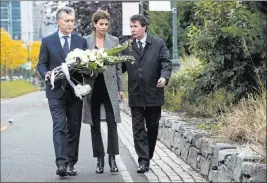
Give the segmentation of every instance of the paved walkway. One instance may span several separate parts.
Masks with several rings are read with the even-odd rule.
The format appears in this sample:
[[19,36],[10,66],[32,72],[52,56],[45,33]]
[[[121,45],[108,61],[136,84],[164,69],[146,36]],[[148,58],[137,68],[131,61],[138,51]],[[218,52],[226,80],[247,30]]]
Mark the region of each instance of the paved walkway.
[[[195,171],[181,159],[178,157],[163,144],[157,140],[157,144],[155,150],[154,156],[150,163],[150,171],[145,173],[145,176],[148,178],[149,182],[207,182],[202,176]],[[128,149],[132,157],[138,166],[137,155],[134,148],[134,144],[132,131],[132,127],[131,116],[121,111],[122,122],[118,126],[119,138]]]
[[[1,166],[5,168],[1,168],[1,182],[62,182],[55,174],[54,155],[51,132],[52,130],[51,116],[49,112],[47,101],[43,92],[36,92],[27,95],[5,101],[1,101],[1,127],[6,127],[1,130]],[[92,151],[90,133],[90,125],[82,124],[79,161],[76,167],[79,172],[78,176],[72,177],[68,176],[63,182],[155,182],[206,182],[203,178],[188,165],[167,148],[166,146],[158,141],[153,158],[150,164],[150,171],[143,174],[136,173],[138,165],[136,152],[135,152],[132,132],[131,117],[121,110],[122,123],[118,124],[118,132],[120,140],[120,155],[116,156],[117,163],[120,171],[114,175],[109,173],[109,166],[105,166],[105,173],[101,175],[95,173],[96,159],[92,157]],[[101,125],[104,144],[106,147],[107,132],[106,125]],[[9,124],[8,120],[12,118],[13,122]]]

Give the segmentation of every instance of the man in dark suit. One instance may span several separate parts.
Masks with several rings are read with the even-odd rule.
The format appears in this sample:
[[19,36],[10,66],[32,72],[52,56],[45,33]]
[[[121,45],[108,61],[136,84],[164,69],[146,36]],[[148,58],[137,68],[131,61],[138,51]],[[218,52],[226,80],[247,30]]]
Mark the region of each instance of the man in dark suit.
[[130,18],[130,24],[133,41],[132,46],[133,50],[127,49],[123,52],[126,55],[132,55],[135,59],[135,63],[132,64],[129,62],[121,64],[123,72],[128,71],[128,84],[129,106],[131,108],[133,131],[135,149],[137,153],[139,166],[137,172],[139,173],[143,173],[149,170],[150,159],[152,159],[157,139],[159,122],[161,115],[161,107],[164,103],[164,87],[170,78],[172,70],[172,63],[169,59],[168,51],[165,43],[162,39],[147,33],[148,25],[147,19],[142,15],[135,15]]
[[[68,175],[77,175],[74,166],[78,159],[78,153],[81,122],[82,102],[79,98],[75,96],[73,89],[65,78],[56,82],[55,84],[55,88],[51,90],[51,86],[46,83],[46,97],[48,98],[48,102],[53,121],[53,138],[57,169],[56,174],[60,176],[60,177]],[[43,79],[48,80],[50,79],[51,70],[65,62],[65,59],[68,53],[76,48],[83,49],[83,50],[87,49],[87,41],[82,37],[72,33],[74,27],[75,15],[74,9],[67,7],[63,7],[58,10],[56,14],[56,18],[59,30],[55,33],[42,39],[39,58],[38,67],[39,72]],[[78,73],[74,73],[71,75],[75,80],[82,81],[82,76]]]

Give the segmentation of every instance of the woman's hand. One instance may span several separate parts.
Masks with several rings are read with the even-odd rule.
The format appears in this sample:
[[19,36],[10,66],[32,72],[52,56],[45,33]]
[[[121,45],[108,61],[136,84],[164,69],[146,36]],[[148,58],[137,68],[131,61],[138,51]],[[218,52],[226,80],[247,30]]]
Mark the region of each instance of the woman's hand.
[[124,99],[124,92],[123,91],[119,91],[120,101],[121,103]]

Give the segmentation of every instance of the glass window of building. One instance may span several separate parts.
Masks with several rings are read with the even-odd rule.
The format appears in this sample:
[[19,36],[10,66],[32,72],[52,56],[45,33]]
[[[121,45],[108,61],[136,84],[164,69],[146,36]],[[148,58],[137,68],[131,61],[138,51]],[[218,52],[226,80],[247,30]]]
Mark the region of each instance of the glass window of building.
[[12,8],[20,8],[20,1],[12,1]]
[[1,20],[4,19],[8,19],[8,9],[2,9],[1,7]]
[[20,17],[20,9],[16,9],[18,8],[14,9],[13,7],[12,12],[12,19],[20,19],[21,15]]
[[12,38],[18,40],[22,39],[21,38],[21,33],[19,32],[13,32],[12,34]]
[[7,31],[9,32],[8,26],[9,28],[8,23],[8,21],[1,21],[1,28],[3,28]]
[[2,1],[0,2],[1,10],[3,8],[7,8],[9,4],[9,2],[7,1]]
[[21,22],[19,21],[12,21],[12,32],[20,32],[21,30]]

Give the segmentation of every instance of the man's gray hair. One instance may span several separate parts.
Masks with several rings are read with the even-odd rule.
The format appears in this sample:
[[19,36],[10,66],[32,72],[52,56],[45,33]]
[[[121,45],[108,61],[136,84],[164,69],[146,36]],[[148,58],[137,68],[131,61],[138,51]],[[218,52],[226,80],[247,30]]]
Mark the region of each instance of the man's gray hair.
[[62,13],[71,14],[73,14],[75,17],[75,10],[73,8],[66,6],[62,7],[61,7],[57,10],[56,15],[56,20],[60,19],[62,15]]

